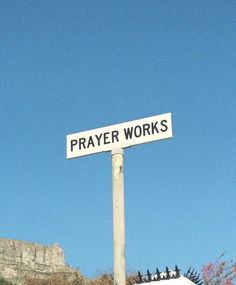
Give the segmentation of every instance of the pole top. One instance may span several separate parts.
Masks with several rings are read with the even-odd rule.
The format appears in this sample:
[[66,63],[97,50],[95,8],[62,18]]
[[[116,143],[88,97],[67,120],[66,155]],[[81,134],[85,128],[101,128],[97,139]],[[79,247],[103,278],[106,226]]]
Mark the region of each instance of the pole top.
[[121,148],[115,148],[111,150],[111,155],[118,154],[124,155],[124,150]]

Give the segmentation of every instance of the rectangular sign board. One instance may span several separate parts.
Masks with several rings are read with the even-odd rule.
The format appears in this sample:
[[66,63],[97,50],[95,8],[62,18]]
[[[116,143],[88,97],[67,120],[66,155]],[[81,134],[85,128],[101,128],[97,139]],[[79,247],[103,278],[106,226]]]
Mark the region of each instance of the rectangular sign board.
[[117,148],[126,148],[131,146],[145,143],[168,138],[172,137],[172,128],[171,113],[167,113],[165,114],[159,115],[137,120],[135,120],[123,123],[95,129],[87,131],[67,135],[67,159],[69,159],[87,155],[102,152],[110,151]]

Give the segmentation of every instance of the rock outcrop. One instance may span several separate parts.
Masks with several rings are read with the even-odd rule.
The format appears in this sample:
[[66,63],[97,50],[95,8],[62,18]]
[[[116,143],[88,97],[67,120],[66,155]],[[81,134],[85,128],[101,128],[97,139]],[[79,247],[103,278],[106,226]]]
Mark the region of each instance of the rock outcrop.
[[52,273],[58,273],[71,274],[76,271],[65,265],[63,249],[57,244],[50,246],[16,240],[0,238],[0,276],[8,280],[18,283],[26,276],[41,278],[45,278],[45,277]]

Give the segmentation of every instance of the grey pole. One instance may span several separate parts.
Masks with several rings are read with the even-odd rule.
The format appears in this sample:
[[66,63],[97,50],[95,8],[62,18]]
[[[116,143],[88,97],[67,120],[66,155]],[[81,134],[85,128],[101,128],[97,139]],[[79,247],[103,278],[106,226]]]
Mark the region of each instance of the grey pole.
[[126,285],[126,281],[125,258],[125,225],[124,202],[124,177],[123,168],[124,154],[123,149],[119,148],[111,151],[112,157],[112,163],[113,197],[113,237],[114,259],[114,285]]

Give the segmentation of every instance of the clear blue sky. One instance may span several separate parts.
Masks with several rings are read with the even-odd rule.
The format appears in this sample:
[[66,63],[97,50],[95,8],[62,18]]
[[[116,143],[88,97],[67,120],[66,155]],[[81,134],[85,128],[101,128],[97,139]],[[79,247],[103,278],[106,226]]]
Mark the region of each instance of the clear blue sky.
[[235,0],[221,1],[171,1],[167,0],[95,1],[25,1],[0,1],[0,162],[0,236],[46,244],[60,243],[64,250],[67,264],[80,268],[85,275],[92,276],[113,268],[111,161],[110,153],[103,153],[66,161],[66,135],[72,133],[165,113],[172,112],[174,138],[133,147],[125,150],[125,190],[127,271],[171,267],[178,264],[184,271],[191,265],[198,269],[225,251],[229,259],[236,257],[236,212],[235,208],[236,160],[236,6]]

